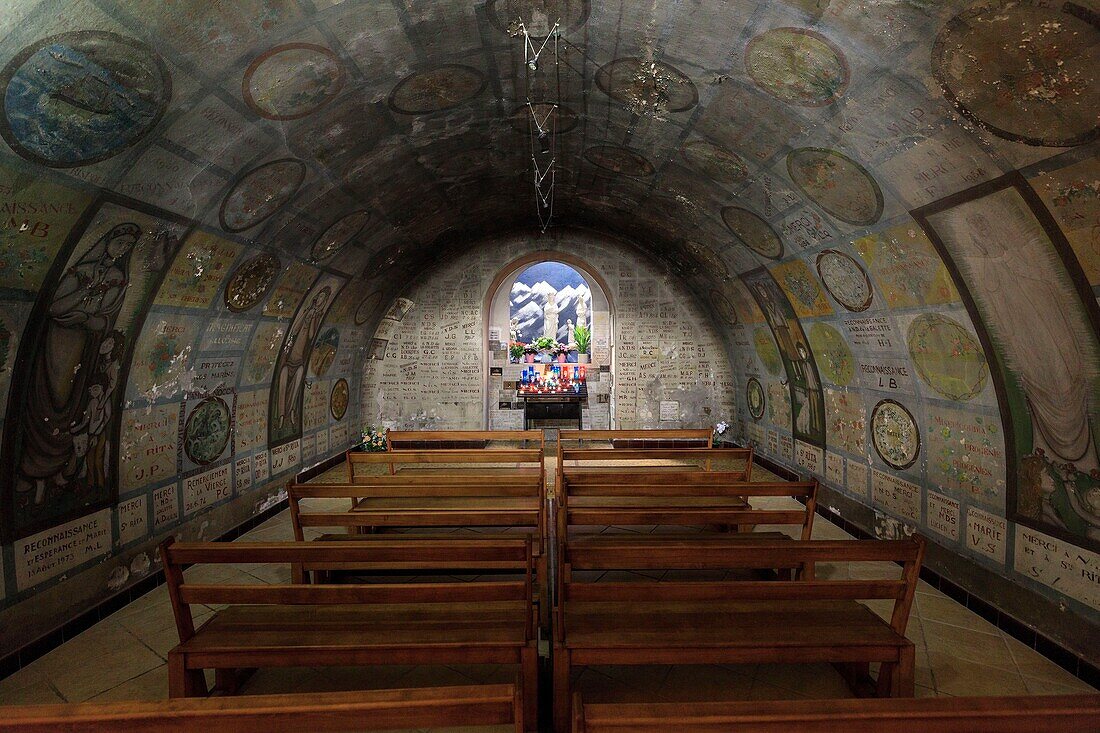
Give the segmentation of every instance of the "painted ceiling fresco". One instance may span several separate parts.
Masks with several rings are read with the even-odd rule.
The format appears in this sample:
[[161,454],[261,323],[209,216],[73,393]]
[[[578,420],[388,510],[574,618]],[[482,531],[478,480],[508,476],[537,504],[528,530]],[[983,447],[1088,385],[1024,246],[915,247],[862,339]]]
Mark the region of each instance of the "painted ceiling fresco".
[[[355,350],[410,279],[491,231],[533,225],[528,107],[554,118],[557,134],[556,221],[628,239],[685,279],[722,328],[740,383],[739,430],[763,449],[986,565],[1086,607],[1100,606],[1096,585],[1052,577],[1049,567],[1072,549],[1076,563],[1100,563],[1100,309],[1100,4],[1095,0],[801,0],[725,2],[542,0],[268,0],[148,2],[144,0],[7,1],[0,17],[0,396],[6,413],[0,462],[4,593],[9,601],[72,568],[24,561],[51,528],[97,521],[107,548],[82,547],[88,558],[145,541],[204,509],[346,444],[358,429]],[[564,30],[559,64],[527,72],[515,21],[544,35],[557,19]]]

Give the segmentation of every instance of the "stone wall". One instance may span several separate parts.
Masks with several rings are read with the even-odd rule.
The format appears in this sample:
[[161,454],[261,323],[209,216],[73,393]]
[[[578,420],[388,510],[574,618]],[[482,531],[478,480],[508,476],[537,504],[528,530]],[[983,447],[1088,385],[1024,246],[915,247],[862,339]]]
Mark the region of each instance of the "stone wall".
[[[584,411],[586,427],[646,428],[699,427],[734,418],[732,400],[736,393],[723,347],[704,310],[679,279],[662,271],[647,256],[615,240],[578,230],[555,229],[544,235],[515,236],[484,242],[439,269],[429,272],[402,295],[415,304],[400,322],[384,318],[374,338],[376,358],[385,340],[385,358],[364,361],[362,414],[367,423],[400,429],[514,429],[522,427],[522,409],[501,409],[501,404],[516,405],[514,389],[507,384],[517,378],[520,367],[505,364],[503,352],[489,354],[486,344],[487,319],[484,309],[493,281],[508,264],[539,250],[565,253],[586,263],[608,285],[614,326],[609,371],[600,374],[598,358],[589,368],[589,402]],[[500,367],[502,374],[492,375],[488,367]]]

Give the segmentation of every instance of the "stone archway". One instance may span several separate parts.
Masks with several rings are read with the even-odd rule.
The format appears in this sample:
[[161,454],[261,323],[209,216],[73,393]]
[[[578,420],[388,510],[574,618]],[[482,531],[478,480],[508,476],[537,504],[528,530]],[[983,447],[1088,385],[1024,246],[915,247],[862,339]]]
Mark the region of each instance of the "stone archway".
[[584,427],[607,429],[614,425],[614,408],[610,386],[614,369],[614,308],[610,289],[602,275],[589,262],[560,251],[540,250],[511,261],[500,270],[487,291],[483,309],[484,319],[486,379],[485,423],[489,429],[519,429],[523,427],[522,411],[512,389],[506,388],[517,380],[522,369],[522,365],[510,363],[507,352],[512,288],[518,276],[539,263],[561,263],[576,271],[584,279],[591,293],[591,304],[588,319],[592,329],[591,362],[587,367],[589,375],[589,396],[582,409]]

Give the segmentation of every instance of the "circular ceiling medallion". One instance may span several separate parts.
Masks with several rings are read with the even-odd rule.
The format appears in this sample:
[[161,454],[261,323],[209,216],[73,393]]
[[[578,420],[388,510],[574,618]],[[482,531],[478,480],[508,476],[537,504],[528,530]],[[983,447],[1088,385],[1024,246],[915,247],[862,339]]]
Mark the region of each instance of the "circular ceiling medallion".
[[1076,2],[1047,2],[1043,0],[986,0],[971,6],[948,22],[936,38],[931,55],[931,69],[946,98],[970,121],[1002,138],[1031,145],[1058,147],[1084,144],[1100,137],[1100,29],[1096,11]]
[[188,417],[184,427],[183,446],[187,457],[194,463],[200,466],[210,464],[219,458],[227,447],[231,433],[232,422],[229,408],[224,400],[216,396],[204,398],[194,409]]
[[881,401],[873,408],[870,420],[872,443],[879,457],[890,467],[900,470],[907,469],[915,463],[919,455],[920,447],[920,435],[913,415],[900,402],[887,399]]
[[715,310],[723,321],[730,325],[737,325],[739,321],[737,313],[735,309],[726,296],[716,290],[711,290],[710,295],[711,302]]
[[375,291],[365,297],[361,302],[357,308],[354,317],[355,325],[364,325],[377,310],[381,304],[383,296],[381,291]]
[[754,213],[741,207],[730,206],[722,209],[722,218],[727,227],[738,239],[742,244],[763,257],[774,260],[780,259],[783,255],[784,249],[782,241],[779,236],[766,221]]
[[538,125],[547,130],[559,134],[564,134],[574,129],[579,121],[577,114],[568,107],[544,102],[537,102],[530,105],[522,105],[516,108],[512,115],[512,125],[515,130],[525,133],[530,133],[533,117],[537,117]]
[[757,328],[753,333],[754,348],[766,370],[773,375],[778,375],[783,367],[781,356],[774,339],[766,328]]
[[231,276],[226,287],[224,297],[226,307],[232,312],[243,312],[251,309],[261,302],[270,290],[281,268],[281,262],[275,255],[264,253],[251,258],[240,265]]
[[338,421],[342,420],[346,413],[349,403],[350,391],[348,383],[346,379],[340,378],[333,385],[330,395],[330,412],[333,418]]
[[398,113],[413,115],[428,114],[456,107],[480,94],[486,86],[486,79],[482,72],[472,67],[458,64],[447,64],[425,71],[416,72],[407,76],[396,85],[389,97],[390,107]]
[[850,311],[861,312],[869,308],[873,300],[873,287],[866,273],[855,259],[840,251],[828,249],[821,252],[816,259],[816,269],[826,288],[834,299]]
[[746,400],[748,409],[750,414],[753,419],[758,421],[763,418],[765,410],[766,400],[764,389],[758,379],[751,377],[747,380],[746,389]]
[[595,80],[598,87],[612,98],[624,104],[635,113],[652,115],[656,113],[685,111],[696,106],[698,102],[698,91],[689,77],[671,65],[656,61],[647,61],[632,56],[611,61],[596,72]]
[[242,84],[243,99],[253,111],[264,118],[283,121],[302,118],[319,109],[338,95],[346,81],[345,69],[339,58],[329,49],[319,45],[306,43],[290,43],[272,48],[257,57],[245,71]]
[[968,401],[982,392],[989,375],[988,364],[983,350],[976,338],[961,324],[944,315],[931,313],[918,316],[909,326],[907,334],[907,347],[915,368],[922,381],[942,396],[958,401]]
[[841,221],[858,226],[867,226],[878,221],[882,214],[884,205],[883,195],[876,181],[864,167],[850,158],[836,151],[822,148],[803,148],[792,151],[786,158],[787,169],[792,180],[801,191],[828,213]]
[[703,140],[696,140],[685,145],[681,151],[682,157],[693,167],[716,182],[732,185],[741,182],[747,178],[749,171],[746,163],[741,157],[725,148]]
[[329,226],[314,242],[311,248],[311,257],[316,263],[329,259],[339,251],[361,232],[371,215],[365,210],[357,210],[341,218]]
[[655,171],[654,167],[646,158],[631,150],[623,147],[603,145],[588,148],[585,152],[585,159],[594,165],[612,173],[633,177],[643,177],[652,175]]
[[486,8],[489,21],[499,30],[511,34],[521,21],[525,24],[530,35],[534,37],[543,38],[549,35],[555,22],[559,23],[562,31],[576,30],[585,24],[589,16],[590,10],[590,0],[489,0]]
[[306,174],[306,165],[297,159],[285,158],[263,164],[239,177],[221,203],[219,217],[222,228],[227,231],[236,233],[250,229],[273,215],[292,198],[301,186]]
[[844,94],[849,82],[849,70],[843,54],[834,44],[821,34],[804,28],[780,27],[766,32],[753,38],[745,50],[745,64],[747,73],[762,90],[785,102],[805,106],[826,106]]
[[139,142],[160,122],[172,98],[172,82],[169,70],[159,55],[140,41],[111,32],[90,30],[53,35],[26,47],[0,71],[3,113],[0,117],[0,134],[19,156],[48,167],[62,168],[82,166],[108,159]]
[[847,386],[855,377],[855,360],[851,350],[841,333],[829,324],[818,322],[809,327],[808,340],[818,366],[824,376],[837,386]]

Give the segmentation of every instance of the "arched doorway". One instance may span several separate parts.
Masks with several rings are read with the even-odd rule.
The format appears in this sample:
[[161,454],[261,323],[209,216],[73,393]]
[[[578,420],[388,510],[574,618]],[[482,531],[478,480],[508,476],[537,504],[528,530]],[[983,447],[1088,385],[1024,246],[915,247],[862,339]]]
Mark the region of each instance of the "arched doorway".
[[[486,348],[486,425],[491,429],[523,429],[527,427],[580,427],[605,430],[613,425],[612,382],[614,356],[612,303],[604,279],[590,264],[562,252],[539,251],[507,264],[495,278],[486,296],[485,318]],[[539,383],[561,395],[561,407],[533,409],[533,402],[549,403],[555,400],[531,395],[532,385]]]

